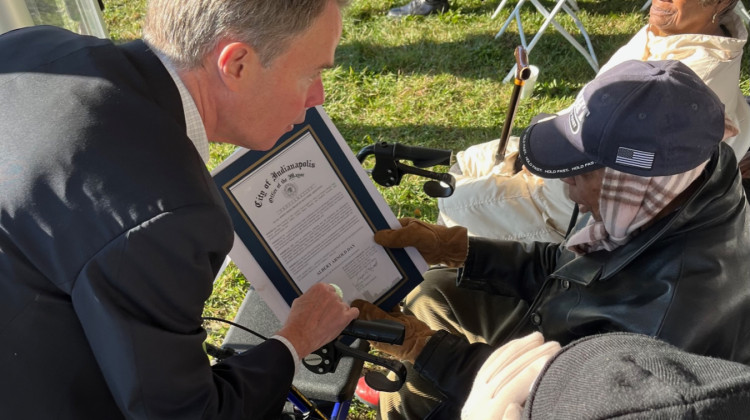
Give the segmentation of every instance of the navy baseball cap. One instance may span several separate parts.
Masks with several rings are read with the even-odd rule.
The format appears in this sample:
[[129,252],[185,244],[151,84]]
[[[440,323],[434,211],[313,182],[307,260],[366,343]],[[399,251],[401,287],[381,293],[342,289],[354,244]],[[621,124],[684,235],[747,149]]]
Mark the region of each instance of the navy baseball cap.
[[522,163],[534,174],[546,178],[564,178],[606,167],[626,173],[647,177],[674,175],[688,171],[707,161],[724,137],[724,105],[709,87],[688,67],[681,62],[672,60],[647,62],[634,60],[624,62],[603,73],[590,82],[579,92],[573,105],[565,112],[540,121],[530,126],[522,133],[519,146]]

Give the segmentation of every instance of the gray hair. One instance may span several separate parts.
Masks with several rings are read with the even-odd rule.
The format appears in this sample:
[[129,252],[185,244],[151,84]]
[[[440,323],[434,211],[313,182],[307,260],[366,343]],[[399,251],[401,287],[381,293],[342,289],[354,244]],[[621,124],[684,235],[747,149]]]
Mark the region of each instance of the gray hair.
[[204,58],[223,40],[237,41],[247,43],[258,53],[262,64],[267,67],[274,59],[288,48],[291,39],[307,30],[322,13],[328,2],[335,1],[339,7],[344,7],[350,0],[149,0],[143,31],[144,40],[169,58],[178,69],[193,69],[201,65]]

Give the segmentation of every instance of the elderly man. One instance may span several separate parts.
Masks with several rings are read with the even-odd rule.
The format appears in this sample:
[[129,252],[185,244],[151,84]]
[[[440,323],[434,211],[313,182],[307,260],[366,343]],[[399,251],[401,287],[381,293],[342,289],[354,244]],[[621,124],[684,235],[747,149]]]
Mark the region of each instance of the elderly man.
[[250,351],[211,367],[203,348],[202,311],[217,272],[233,242],[233,226],[206,166],[209,139],[264,151],[305,116],[306,109],[324,102],[320,71],[331,66],[342,29],[341,11],[346,0],[151,0],[142,40],[120,45],[50,27],[23,28],[0,36],[0,224],[0,406],[6,419],[159,419],[278,418],[300,359],[336,337],[359,312],[342,302],[331,285],[316,285],[293,303],[289,319],[274,337]]
[[403,229],[377,232],[376,241],[388,247],[416,246],[429,262],[462,268],[428,271],[434,289],[420,287],[408,296],[404,313],[385,314],[364,302],[357,302],[364,318],[394,317],[406,321],[409,335],[403,346],[383,349],[414,363],[413,383],[399,394],[381,394],[381,412],[390,418],[425,418],[432,409],[434,418],[455,418],[479,367],[497,345],[535,330],[563,345],[583,336],[614,331],[634,332],[656,337],[690,352],[750,363],[750,239],[746,205],[734,152],[721,140],[737,132],[724,116],[722,102],[686,65],[675,61],[627,61],[606,72],[583,88],[569,112],[530,125],[521,136],[520,154],[528,170],[543,177],[560,178],[570,186],[570,196],[585,215],[571,230],[563,244],[541,243],[527,244],[467,237],[465,229],[429,225],[415,220],[402,220]]

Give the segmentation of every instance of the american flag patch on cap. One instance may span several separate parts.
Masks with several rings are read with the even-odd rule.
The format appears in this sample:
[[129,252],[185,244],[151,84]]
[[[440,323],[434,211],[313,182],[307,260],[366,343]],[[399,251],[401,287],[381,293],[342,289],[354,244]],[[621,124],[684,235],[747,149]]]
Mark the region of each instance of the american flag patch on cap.
[[641,151],[624,147],[620,147],[618,150],[615,163],[628,166],[646,169],[651,169],[654,161],[655,153]]

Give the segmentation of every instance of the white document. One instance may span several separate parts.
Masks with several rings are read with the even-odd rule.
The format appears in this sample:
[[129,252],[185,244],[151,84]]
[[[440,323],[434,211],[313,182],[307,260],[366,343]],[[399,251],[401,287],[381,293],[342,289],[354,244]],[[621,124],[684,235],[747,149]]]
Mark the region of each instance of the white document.
[[322,108],[309,110],[307,120],[278,142],[276,147],[265,154],[241,149],[213,172],[235,224],[235,245],[229,255],[282,323],[288,315],[291,301],[318,282],[334,283],[342,289],[345,300],[363,299],[390,307],[421,281],[421,274],[429,268],[415,249],[389,250],[377,245],[373,239],[374,231],[384,228],[399,228],[400,224]]

